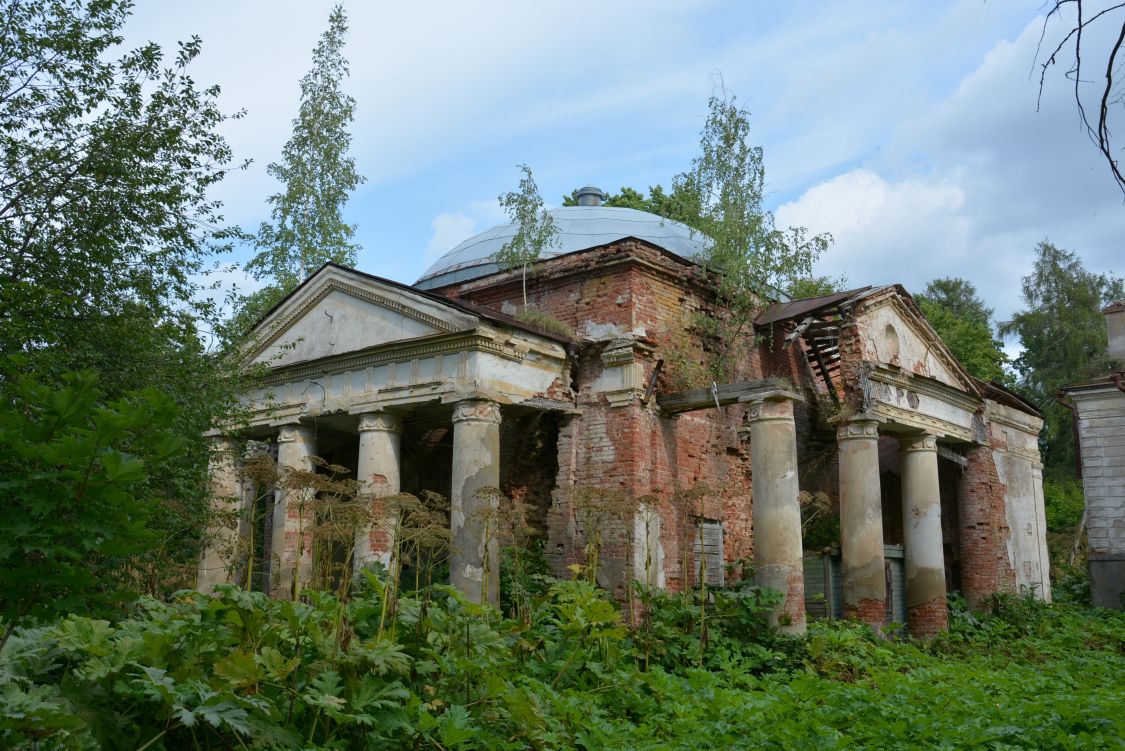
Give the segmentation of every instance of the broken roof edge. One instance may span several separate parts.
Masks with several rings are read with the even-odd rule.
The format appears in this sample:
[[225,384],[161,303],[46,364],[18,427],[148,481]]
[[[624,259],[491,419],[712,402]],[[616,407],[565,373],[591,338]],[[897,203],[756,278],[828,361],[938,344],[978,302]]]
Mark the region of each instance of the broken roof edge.
[[467,314],[520,329],[563,344],[572,344],[576,341],[572,338],[550,331],[487,307],[475,304],[459,298],[449,297],[369,273],[332,261],[327,261],[282,298],[257,320],[251,328],[251,332],[264,322],[287,302],[307,286],[327,268],[334,268],[380,284],[384,284],[406,293],[414,295]]
[[970,376],[978,387],[984,397],[1034,416],[1043,419],[1043,412],[1030,401],[997,381],[985,381],[974,376]]
[[754,320],[755,327],[762,327],[842,306],[848,303],[855,301],[868,294],[893,285],[886,285],[879,287],[869,286],[812,298],[802,298],[785,302],[774,302],[764,308]]

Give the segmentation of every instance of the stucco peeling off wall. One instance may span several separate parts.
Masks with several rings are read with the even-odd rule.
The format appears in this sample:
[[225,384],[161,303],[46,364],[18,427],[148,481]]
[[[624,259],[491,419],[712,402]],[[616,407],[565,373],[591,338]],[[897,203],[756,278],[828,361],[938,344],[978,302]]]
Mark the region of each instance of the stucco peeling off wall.
[[[469,355],[468,377],[477,389],[484,389],[504,395],[514,403],[519,403],[528,399],[545,394],[558,379],[565,378],[565,351],[559,346],[553,346],[547,354],[534,350],[528,351],[519,362],[487,352],[474,352]],[[521,343],[530,350],[530,343]]]
[[1039,544],[1039,521],[1036,506],[1037,495],[1034,489],[1034,476],[1032,463],[1024,458],[1010,455],[1002,451],[994,451],[993,456],[999,479],[1006,489],[1004,496],[1006,519],[1010,532],[1006,545],[1009,562],[1014,573],[1017,590],[1023,592],[1033,589],[1047,598],[1048,584]]
[[1037,439],[1043,423],[1040,419],[988,399],[986,403],[986,413],[994,451],[993,456],[999,481],[1004,487],[1004,508],[1010,536],[1006,543],[1009,562],[1014,574],[1017,591],[1033,588],[1045,600],[1050,601],[1049,561],[1046,546],[1045,514]]

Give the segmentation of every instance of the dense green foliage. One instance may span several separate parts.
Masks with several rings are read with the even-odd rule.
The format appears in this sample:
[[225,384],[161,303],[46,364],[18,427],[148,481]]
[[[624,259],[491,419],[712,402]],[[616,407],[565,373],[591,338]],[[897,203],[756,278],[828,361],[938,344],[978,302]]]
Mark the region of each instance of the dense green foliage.
[[314,49],[312,67],[300,82],[301,100],[292,135],[283,148],[281,161],[268,164],[267,172],[281,183],[284,188],[267,199],[271,207],[271,221],[262,222],[254,242],[259,251],[245,268],[267,286],[243,299],[229,335],[233,340],[244,334],[265,312],[323,264],[330,261],[355,267],[359,246],[353,242],[355,227],[344,220],[342,214],[350,194],[366,180],[356,170],[355,160],[348,153],[352,139],[348,129],[354,118],[355,99],[341,89],[342,80],[349,75],[349,65],[342,52],[348,27],[345,10],[338,4],[329,15],[329,26]]
[[0,343],[3,352],[30,351],[43,360],[65,358],[68,366],[101,350],[114,353],[121,328],[113,325],[118,318],[135,321],[138,336],[149,337],[154,324],[204,310],[179,310],[198,290],[192,275],[199,272],[208,243],[223,235],[218,205],[206,199],[208,189],[223,178],[232,153],[215,129],[226,119],[216,107],[218,88],[197,89],[187,70],[201,49],[198,38],[183,44],[169,65],[157,44],[147,44],[115,60],[110,57],[129,9],[128,2],[40,2],[5,2],[0,19],[0,152],[4,177],[0,184]]
[[1056,401],[1056,390],[1075,382],[1109,373],[1112,365],[1108,357],[1106,328],[1101,309],[1111,301],[1125,298],[1125,283],[1121,278],[1087,271],[1077,255],[1044,241],[1037,246],[1035,263],[1031,274],[1023,278],[1022,296],[1025,308],[999,327],[1001,335],[1018,336],[1024,352],[1014,361],[1020,389],[1045,412],[1046,424],[1040,440],[1047,469],[1065,470],[1073,465],[1075,449],[1070,411]]
[[845,274],[835,278],[827,276],[809,276],[795,279],[788,284],[785,291],[790,298],[797,299],[821,297],[849,290],[849,283]]
[[360,594],[347,603],[313,592],[308,602],[272,601],[260,594],[225,588],[215,598],[184,592],[171,602],[143,601],[133,617],[116,624],[74,616],[40,628],[18,630],[0,657],[0,741],[13,748],[223,748],[234,747],[500,749],[904,748],[1116,749],[1125,735],[1120,676],[1125,668],[1125,615],[1046,606],[1034,600],[1000,599],[994,616],[972,616],[954,606],[952,630],[929,645],[879,641],[863,625],[815,623],[806,638],[779,638],[763,627],[762,593],[752,589],[720,592],[705,659],[699,658],[695,596],[659,595],[649,628],[626,629],[619,610],[586,581],[553,582],[523,625],[466,602],[445,586],[400,599],[392,618],[382,624],[381,579],[368,572]]
[[1078,479],[1066,477],[1048,477],[1044,478],[1043,485],[1046,519],[1048,530],[1052,532],[1065,532],[1073,529],[1079,524],[1085,505],[1082,482]]
[[1002,342],[996,339],[993,332],[992,317],[993,311],[980,299],[974,286],[966,280],[957,278],[944,278],[930,281],[924,293],[914,296],[920,310],[958,360],[970,374],[984,381],[994,381],[1004,384],[1011,380],[1004,368],[1008,359],[1002,348]]
[[[153,44],[122,52],[117,46],[131,5],[124,0],[28,0],[0,5],[0,150],[4,179],[0,181],[0,417],[10,428],[27,416],[12,414],[29,396],[13,374],[31,373],[41,389],[65,388],[68,372],[92,371],[108,403],[143,389],[157,390],[176,406],[173,430],[186,438],[185,452],[145,478],[143,496],[161,501],[149,519],[156,538],[141,558],[130,556],[127,570],[101,569],[112,581],[131,576],[138,590],[155,593],[190,582],[175,577],[193,566],[207,511],[205,492],[206,445],[202,435],[231,405],[236,370],[223,358],[208,352],[207,344],[219,317],[205,290],[208,259],[238,233],[223,226],[220,206],[207,193],[231,169],[232,153],[218,131],[226,117],[217,107],[218,87],[200,88],[191,78],[191,68],[202,47],[197,37],[183,43],[172,57]],[[26,510],[13,484],[0,491],[0,504],[13,516]],[[31,524],[31,518],[13,519],[9,522]],[[27,476],[4,478],[23,484]],[[7,358],[18,353],[18,365]]]
[[137,579],[146,575],[135,557],[160,544],[160,538],[147,524],[161,506],[146,494],[146,474],[153,464],[169,459],[186,443],[170,431],[176,411],[167,397],[152,389],[103,405],[92,372],[66,376],[60,386],[47,386],[27,376],[13,378],[8,390],[11,408],[0,413],[0,480],[5,502],[0,521],[0,617],[9,630],[23,618],[106,611],[148,587]]

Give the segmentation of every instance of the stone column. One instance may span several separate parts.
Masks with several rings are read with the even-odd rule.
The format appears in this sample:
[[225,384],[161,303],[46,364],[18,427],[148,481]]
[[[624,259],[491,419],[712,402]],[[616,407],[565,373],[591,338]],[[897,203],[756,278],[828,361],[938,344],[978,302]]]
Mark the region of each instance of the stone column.
[[281,474],[280,485],[276,490],[272,524],[271,559],[269,564],[271,596],[289,599],[311,578],[313,557],[313,528],[315,524],[315,514],[310,504],[313,499],[310,491],[287,486],[286,475],[295,470],[310,472],[314,470],[312,459],[316,452],[314,431],[311,427],[300,425],[286,425],[281,428],[278,437],[278,469]]
[[806,630],[804,595],[803,554],[796,440],[792,403],[790,395],[778,395],[752,401],[748,415],[751,443],[754,538],[755,584],[782,592],[784,598],[771,616],[771,623],[784,633],[801,634]]
[[396,415],[384,412],[361,415],[358,422],[359,445],[357,475],[361,494],[371,500],[373,514],[372,523],[365,526],[357,532],[354,556],[356,568],[375,561],[389,567],[393,541],[393,520],[380,505],[378,499],[399,493],[400,487],[400,447],[401,419]]
[[947,627],[946,590],[936,438],[931,434],[900,436],[901,451],[903,519],[907,612],[907,623],[910,633],[917,637],[928,637]]
[[232,583],[236,568],[240,565],[243,554],[239,532],[240,521],[239,516],[242,509],[242,489],[238,471],[238,446],[233,440],[214,436],[209,442],[209,493],[215,518],[208,530],[208,540],[199,563],[197,577],[197,588],[203,592],[212,592],[215,584]]
[[885,625],[887,596],[884,563],[884,550],[878,444],[878,420],[860,415],[840,424],[837,431],[839,462],[843,603],[845,617],[857,618],[877,628]]
[[500,410],[496,403],[483,400],[468,400],[455,404],[453,419],[453,455],[451,501],[451,519],[452,547],[450,559],[450,583],[474,602],[499,603],[499,551],[495,525],[495,516],[499,483]]

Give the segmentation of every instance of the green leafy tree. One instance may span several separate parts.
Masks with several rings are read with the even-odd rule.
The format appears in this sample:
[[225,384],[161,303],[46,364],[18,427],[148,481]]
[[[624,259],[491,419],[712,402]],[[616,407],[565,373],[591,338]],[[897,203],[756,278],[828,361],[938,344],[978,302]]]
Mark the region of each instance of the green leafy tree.
[[835,278],[827,276],[810,276],[796,279],[788,284],[786,291],[790,298],[797,299],[821,297],[849,290],[849,284],[845,274]]
[[551,214],[546,210],[530,168],[526,164],[516,165],[523,172],[518,191],[507,192],[498,198],[500,204],[516,227],[516,234],[493,255],[493,259],[505,270],[520,269],[522,274],[523,307],[527,310],[527,269],[540,258],[543,251],[555,245],[558,232],[558,228]]
[[1125,284],[1121,278],[1087,271],[1076,254],[1043,241],[1036,248],[1036,260],[1031,274],[1023,278],[1022,293],[1025,308],[999,327],[1002,336],[1018,336],[1024,351],[1014,362],[1021,390],[1044,409],[1047,424],[1040,439],[1049,468],[1064,469],[1074,462],[1073,426],[1070,412],[1056,401],[1056,392],[1065,385],[1109,372],[1112,365],[1107,352],[1107,337],[1102,309],[1108,302],[1125,297]]
[[329,25],[313,51],[312,69],[300,80],[301,100],[298,116],[293,120],[293,132],[283,149],[281,161],[269,164],[266,171],[283,184],[283,190],[270,196],[271,220],[261,224],[255,242],[258,251],[245,269],[268,285],[242,302],[234,337],[244,332],[268,309],[324,263],[330,261],[354,267],[360,246],[353,242],[356,227],[343,219],[343,210],[351,193],[366,180],[356,170],[355,160],[348,153],[353,138],[348,129],[354,118],[355,99],[342,90],[342,82],[349,74],[349,65],[342,52],[349,24],[342,6],[336,5],[329,16]]
[[[43,358],[69,350],[111,319],[153,314],[162,321],[209,312],[195,302],[204,255],[232,232],[221,229],[220,205],[207,199],[207,191],[224,177],[232,158],[228,145],[215,131],[225,118],[216,105],[219,88],[197,89],[186,70],[201,48],[197,37],[183,44],[167,68],[159,46],[147,44],[114,60],[109,58],[130,5],[122,0],[65,3],[41,1],[5,3],[0,20],[0,157],[3,161],[0,195],[0,342],[4,352],[23,351]],[[98,341],[98,348],[112,347],[112,341]]]
[[[183,43],[170,59],[153,43],[122,52],[117,49],[131,4],[123,0],[26,1],[0,4],[0,316],[0,353],[21,353],[21,368],[45,384],[61,383],[68,371],[93,370],[110,401],[143,387],[158,389],[181,407],[175,422],[178,433],[191,437],[191,449],[145,480],[147,498],[160,505],[152,526],[161,543],[127,564],[135,577],[143,570],[149,592],[179,585],[174,576],[194,562],[206,503],[204,484],[207,454],[201,435],[232,402],[234,367],[206,347],[218,315],[205,290],[208,260],[239,233],[224,226],[220,205],[206,196],[234,165],[230,147],[217,131],[227,118],[217,106],[218,87],[198,87],[189,71],[202,46],[197,37]],[[10,411],[20,401],[9,366],[0,375],[0,413]]]
[[749,144],[750,128],[749,113],[738,105],[736,96],[725,94],[709,99],[709,113],[700,136],[700,154],[693,160],[691,169],[674,179],[673,194],[679,196],[685,215],[698,215],[695,227],[711,240],[700,262],[718,276],[718,300],[724,312],[723,316],[698,316],[695,324],[717,343],[709,370],[715,380],[733,380],[753,339],[753,320],[764,298],[776,298],[777,292],[797,280],[811,275],[812,264],[832,241],[829,235],[809,236],[806,228],[777,229],[772,213],[763,207],[765,180],[763,148]]
[[[829,234],[810,235],[804,227],[777,229],[773,214],[764,208],[765,176],[763,148],[750,144],[750,116],[733,95],[724,92],[709,99],[707,118],[700,135],[700,154],[692,160],[691,168],[673,179],[670,192],[659,185],[650,187],[648,194],[624,186],[619,193],[608,196],[605,205],[639,209],[686,224],[709,239],[707,250],[697,260],[718,278],[717,298],[724,315],[697,315],[692,323],[714,342],[706,377],[721,381],[734,379],[753,341],[753,321],[764,300],[776,299],[793,289],[801,296],[841,287],[846,280],[812,279],[812,263],[828,248],[832,239]],[[577,194],[564,198],[564,205],[577,205]]]
[[942,278],[931,281],[923,294],[914,297],[923,314],[955,356],[972,375],[984,381],[995,381],[1009,386],[1012,379],[1004,369],[1009,359],[1002,349],[1002,342],[995,338],[992,326],[993,311],[980,299],[974,286],[966,280],[958,278]]
[[0,472],[4,514],[0,515],[0,618],[6,627],[3,640],[23,617],[47,617],[76,612],[102,613],[125,600],[137,589],[128,565],[138,555],[160,544],[160,535],[147,527],[159,508],[146,494],[148,472],[181,450],[187,442],[173,433],[175,406],[170,398],[151,388],[105,404],[93,372],[64,375],[60,383],[45,384],[27,376],[10,379],[6,396],[10,407],[0,413]]
[[673,192],[681,194],[699,215],[699,228],[713,242],[703,261],[721,274],[723,290],[730,298],[737,298],[767,287],[781,288],[794,279],[810,275],[812,263],[827,249],[831,237],[825,235],[809,236],[805,228],[776,229],[773,215],[763,207],[765,180],[764,155],[761,147],[749,145],[750,128],[749,113],[738,105],[737,98],[730,94],[709,99],[709,113],[700,137],[700,155],[693,160],[691,169],[675,179]]

